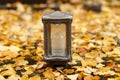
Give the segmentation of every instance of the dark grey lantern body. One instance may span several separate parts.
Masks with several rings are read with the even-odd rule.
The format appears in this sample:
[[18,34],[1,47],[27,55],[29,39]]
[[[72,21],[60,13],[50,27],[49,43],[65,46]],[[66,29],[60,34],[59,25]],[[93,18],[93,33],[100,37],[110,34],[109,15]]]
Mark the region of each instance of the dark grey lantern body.
[[[67,63],[67,62],[72,60],[71,51],[71,28],[72,18],[72,14],[69,12],[64,12],[57,11],[53,12],[49,12],[44,15],[42,19],[44,26],[44,59],[48,64],[55,65],[53,64],[58,65],[63,65]],[[56,43],[55,39],[54,41],[52,41],[52,37],[51,37],[53,34],[56,35],[55,33],[60,34],[58,33],[65,35],[64,39],[62,40],[60,40],[57,41],[59,44],[60,42],[61,41],[61,43],[62,44],[60,44],[56,45]],[[59,45],[63,46],[66,49],[60,50],[53,50],[55,44],[55,46],[59,47]],[[60,26],[55,27],[53,27],[57,25],[56,24],[61,26],[59,27]],[[56,30],[53,28],[59,29],[61,30]],[[61,31],[62,32],[57,32],[57,31]],[[64,56],[63,54],[62,52],[64,52]],[[62,43],[63,42],[64,42],[66,43]],[[58,36],[57,37],[58,39]]]

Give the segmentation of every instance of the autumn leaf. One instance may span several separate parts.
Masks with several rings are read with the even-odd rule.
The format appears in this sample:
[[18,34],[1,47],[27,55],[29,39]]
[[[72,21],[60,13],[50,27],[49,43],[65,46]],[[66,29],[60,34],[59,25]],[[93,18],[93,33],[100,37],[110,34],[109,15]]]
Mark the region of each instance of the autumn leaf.
[[72,75],[67,75],[67,77],[71,80],[77,80],[78,76],[78,74],[74,74]]
[[50,68],[46,68],[46,71],[42,74],[44,74],[45,78],[52,80],[54,80],[55,76],[53,73],[52,69]]

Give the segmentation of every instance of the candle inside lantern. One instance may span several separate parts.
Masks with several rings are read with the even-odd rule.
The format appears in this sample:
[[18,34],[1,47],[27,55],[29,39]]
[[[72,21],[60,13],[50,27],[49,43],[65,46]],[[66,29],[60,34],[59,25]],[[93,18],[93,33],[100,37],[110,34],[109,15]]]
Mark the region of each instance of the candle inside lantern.
[[66,47],[65,43],[66,44],[65,40],[66,42],[65,38],[66,40],[65,35],[65,25],[63,24],[52,24],[51,27],[51,46],[52,52],[52,56],[65,56]]

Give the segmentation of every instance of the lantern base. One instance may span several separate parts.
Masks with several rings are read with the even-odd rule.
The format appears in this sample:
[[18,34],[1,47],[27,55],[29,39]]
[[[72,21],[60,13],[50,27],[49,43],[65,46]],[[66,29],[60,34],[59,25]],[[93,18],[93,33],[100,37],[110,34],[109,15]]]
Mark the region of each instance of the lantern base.
[[67,65],[67,61],[47,61],[48,66],[55,67],[61,66],[66,67]]

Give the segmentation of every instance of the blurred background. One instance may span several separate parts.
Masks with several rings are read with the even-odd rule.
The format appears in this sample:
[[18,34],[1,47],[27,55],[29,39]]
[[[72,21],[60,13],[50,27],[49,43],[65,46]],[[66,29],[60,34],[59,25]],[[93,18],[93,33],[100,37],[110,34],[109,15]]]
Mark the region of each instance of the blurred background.
[[[72,32],[83,32],[81,33],[91,32],[95,33],[98,29],[99,30],[98,32],[102,30],[103,32],[103,27],[100,26],[106,26],[106,24],[111,23],[119,23],[117,18],[120,14],[120,0],[0,0],[0,17],[1,21],[0,24],[3,26],[10,26],[10,27],[14,25],[15,28],[12,29],[14,30],[9,31],[8,27],[4,30],[8,30],[9,35],[7,33],[7,36],[12,36],[14,38],[15,36],[19,38],[23,41],[24,41],[32,37],[34,37],[35,40],[37,35],[38,39],[37,37],[38,40],[43,31],[43,25],[41,19],[44,13],[53,11],[58,10],[56,11],[71,12],[73,13],[73,15]],[[16,25],[18,25],[21,27],[17,27],[22,31],[21,29],[24,28],[23,33],[19,33],[19,34],[15,32]],[[38,35],[37,31],[41,31],[41,34]],[[113,21],[109,21],[110,19],[114,19]],[[104,27],[108,30],[109,30],[108,27]],[[114,29],[109,29],[112,30]],[[34,30],[33,28],[34,26]],[[22,36],[22,40],[21,38]],[[33,26],[30,26],[31,25]],[[13,34],[12,32],[13,31]],[[24,33],[26,34],[23,34]]]

